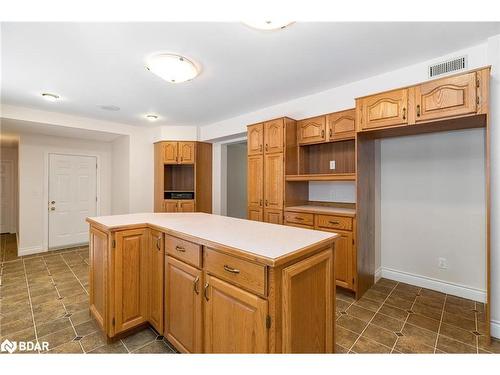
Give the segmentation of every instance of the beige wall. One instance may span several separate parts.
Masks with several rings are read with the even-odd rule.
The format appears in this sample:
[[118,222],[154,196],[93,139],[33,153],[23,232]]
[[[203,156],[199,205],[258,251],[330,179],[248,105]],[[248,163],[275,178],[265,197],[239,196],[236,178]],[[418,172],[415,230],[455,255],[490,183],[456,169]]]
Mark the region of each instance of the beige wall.
[[247,147],[246,143],[227,144],[227,216],[239,218],[246,218],[247,200]]

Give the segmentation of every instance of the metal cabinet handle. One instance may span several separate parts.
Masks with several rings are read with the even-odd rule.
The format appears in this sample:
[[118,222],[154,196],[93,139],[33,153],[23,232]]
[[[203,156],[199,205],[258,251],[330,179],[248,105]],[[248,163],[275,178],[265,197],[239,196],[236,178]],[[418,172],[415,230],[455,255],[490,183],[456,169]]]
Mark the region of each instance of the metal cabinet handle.
[[55,204],[56,203],[53,199],[50,203],[51,204]]
[[156,246],[158,250],[161,250],[161,246],[160,241],[161,241],[161,237],[158,237],[156,242]]
[[417,105],[416,110],[417,108],[417,112],[416,113],[417,117],[420,117],[420,105]]
[[259,151],[262,151],[263,150],[263,146],[261,143],[259,146]]
[[183,161],[183,157],[181,155],[180,159],[181,163]]
[[266,198],[265,202],[265,206],[268,206],[268,201]]
[[205,283],[204,288],[204,296],[207,302],[208,300],[209,302],[208,291],[209,283],[207,283],[209,282]]
[[198,287],[199,281],[199,276],[197,276],[194,281],[193,284],[193,289],[196,294],[199,295],[199,291]]
[[403,110],[402,119],[405,120],[406,118],[406,108],[403,108]]
[[303,221],[305,219],[301,217],[295,217],[296,221],[297,220]]
[[180,252],[184,252],[186,251],[184,247],[180,246],[177,245],[175,248],[176,250]]
[[241,270],[233,268],[227,265],[224,265],[223,267],[225,271],[236,274],[239,274]]
[[332,130],[330,127],[329,132],[329,137],[332,137]]
[[268,145],[266,142],[265,149],[267,152],[268,150]]
[[260,207],[262,207],[263,202],[261,198],[260,200],[260,205],[259,203]]
[[321,133],[321,137],[324,137],[324,130],[322,130]]
[[329,221],[329,223],[334,225],[338,225],[341,223],[338,221]]

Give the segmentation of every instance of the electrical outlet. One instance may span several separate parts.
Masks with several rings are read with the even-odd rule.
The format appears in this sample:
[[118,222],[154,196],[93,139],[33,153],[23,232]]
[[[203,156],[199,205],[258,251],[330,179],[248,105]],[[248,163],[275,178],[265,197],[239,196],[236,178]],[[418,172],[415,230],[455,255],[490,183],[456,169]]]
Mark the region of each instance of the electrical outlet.
[[440,269],[448,269],[448,265],[447,260],[446,258],[439,257],[441,258],[438,258],[438,265]]
[[336,168],[336,164],[335,160],[331,160],[333,161],[330,161],[330,168],[331,170],[335,170]]

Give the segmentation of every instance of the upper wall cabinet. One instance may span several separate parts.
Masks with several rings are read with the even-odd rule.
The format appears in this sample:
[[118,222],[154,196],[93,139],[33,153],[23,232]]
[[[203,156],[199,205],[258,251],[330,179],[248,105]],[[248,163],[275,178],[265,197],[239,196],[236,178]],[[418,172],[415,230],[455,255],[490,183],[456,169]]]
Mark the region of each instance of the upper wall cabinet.
[[325,115],[301,120],[297,122],[298,140],[299,145],[317,143],[324,142],[326,139],[326,117]]
[[247,151],[248,155],[253,155],[262,154],[263,150],[264,130],[264,124],[261,123],[257,124],[248,126],[247,141]]
[[415,87],[416,122],[438,119],[445,117],[464,115],[476,112],[476,72],[440,79],[419,85]]
[[355,136],[355,109],[348,110],[334,113],[327,115],[328,131],[328,140],[332,141],[348,139],[353,139]]
[[176,142],[168,141],[166,142],[162,142],[163,158],[164,164],[195,164],[195,142]]
[[282,118],[270,121],[264,123],[264,135],[265,153],[270,153],[283,152],[284,141],[283,137],[284,133],[283,120]]
[[362,109],[360,115],[360,130],[366,130],[382,128],[397,125],[404,125],[408,123],[408,89],[401,89],[378,94],[361,99],[361,103]]

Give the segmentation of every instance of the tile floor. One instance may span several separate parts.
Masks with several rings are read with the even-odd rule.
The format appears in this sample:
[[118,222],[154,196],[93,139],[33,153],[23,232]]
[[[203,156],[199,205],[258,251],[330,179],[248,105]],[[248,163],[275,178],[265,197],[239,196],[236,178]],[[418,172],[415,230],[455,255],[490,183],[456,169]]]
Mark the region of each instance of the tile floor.
[[[154,331],[148,328],[109,345],[88,312],[88,247],[83,247],[54,251],[40,255],[18,257],[14,236],[0,235],[0,343],[6,338],[18,341],[36,340],[49,342],[49,353],[171,353],[175,352],[171,345]],[[487,346],[484,339],[484,306],[480,303],[381,278],[360,300],[355,301],[351,294],[338,289],[336,315],[337,323],[336,352],[341,353],[500,353],[500,341],[494,340],[491,346]]]
[[48,353],[171,353],[175,352],[168,342],[151,329],[147,328],[110,345],[106,343],[105,336],[100,333],[97,325],[91,317],[88,308],[88,247],[83,247],[54,251],[42,255],[18,257],[14,236],[0,235],[0,343],[9,338],[12,341],[46,341],[50,344]]

